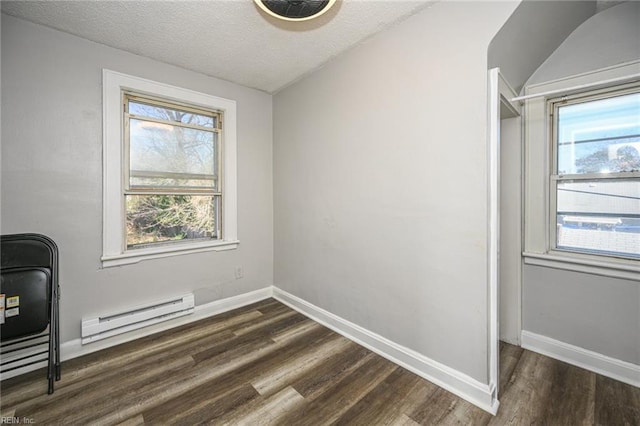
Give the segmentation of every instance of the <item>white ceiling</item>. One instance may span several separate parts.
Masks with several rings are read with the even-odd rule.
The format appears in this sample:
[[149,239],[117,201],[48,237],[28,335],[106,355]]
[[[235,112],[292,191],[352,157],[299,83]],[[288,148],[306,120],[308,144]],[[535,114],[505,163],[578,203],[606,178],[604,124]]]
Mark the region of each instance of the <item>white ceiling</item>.
[[86,1],[3,1],[1,5],[2,12],[113,47],[247,86],[273,93],[311,72],[339,54],[376,33],[432,4],[431,0],[339,0],[332,9],[315,20],[300,22],[280,21],[265,14],[250,0],[158,1]]

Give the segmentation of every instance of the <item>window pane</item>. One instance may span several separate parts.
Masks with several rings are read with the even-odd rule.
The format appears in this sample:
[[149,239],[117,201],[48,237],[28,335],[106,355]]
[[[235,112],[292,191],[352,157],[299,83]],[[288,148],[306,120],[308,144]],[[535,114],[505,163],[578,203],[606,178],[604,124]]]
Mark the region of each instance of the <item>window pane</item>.
[[216,116],[201,115],[194,113],[166,107],[157,106],[131,101],[129,101],[129,113],[140,116],[153,118],[176,122],[212,128],[217,128]]
[[210,196],[159,195],[126,195],[126,204],[127,248],[138,248],[145,247],[151,244],[167,243],[198,239],[216,239],[220,237],[216,234],[218,211],[218,197]]
[[640,257],[640,179],[617,180],[606,179],[587,181],[563,181],[557,183],[557,247],[581,251],[617,255],[628,257]]
[[216,140],[218,136],[215,132],[200,130],[135,119],[130,119],[130,186],[160,186],[212,188],[217,188]]
[[558,108],[558,121],[557,174],[608,173],[640,170],[640,93],[633,93],[619,96],[563,106]]

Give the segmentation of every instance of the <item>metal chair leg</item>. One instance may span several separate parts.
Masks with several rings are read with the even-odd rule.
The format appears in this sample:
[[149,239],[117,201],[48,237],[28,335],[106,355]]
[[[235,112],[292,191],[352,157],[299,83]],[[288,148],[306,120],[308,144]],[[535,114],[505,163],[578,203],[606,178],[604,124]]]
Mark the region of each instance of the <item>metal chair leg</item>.
[[59,317],[59,300],[60,296],[59,289],[59,285],[56,284],[57,289],[56,300],[56,305],[54,321],[55,325],[55,377],[56,381],[59,381],[61,377],[60,346]]

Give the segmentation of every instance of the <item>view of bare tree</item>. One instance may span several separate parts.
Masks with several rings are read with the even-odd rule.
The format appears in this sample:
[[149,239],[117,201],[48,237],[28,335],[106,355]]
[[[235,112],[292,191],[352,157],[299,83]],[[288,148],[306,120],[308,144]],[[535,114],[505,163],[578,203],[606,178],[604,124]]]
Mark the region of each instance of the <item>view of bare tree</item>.
[[212,194],[217,190],[216,144],[217,136],[214,131],[216,117],[203,115],[162,106],[129,101],[129,154],[129,185],[133,194],[126,195],[127,246],[176,240],[198,238],[211,238],[216,236],[217,197]]

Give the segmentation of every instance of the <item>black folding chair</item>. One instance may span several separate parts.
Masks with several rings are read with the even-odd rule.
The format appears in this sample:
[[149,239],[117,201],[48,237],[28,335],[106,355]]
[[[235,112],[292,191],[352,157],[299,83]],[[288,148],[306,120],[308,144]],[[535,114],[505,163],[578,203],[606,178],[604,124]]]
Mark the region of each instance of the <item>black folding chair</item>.
[[[4,297],[0,331],[0,343],[2,359],[0,363],[0,371],[6,372],[44,361],[41,356],[47,354],[47,364],[48,394],[54,393],[54,380],[60,380],[59,297],[58,268],[58,249],[53,240],[46,236],[38,234],[14,234],[0,236],[0,268],[1,275],[0,292]],[[43,345],[49,345],[46,350]],[[8,354],[16,355],[7,357]]]

